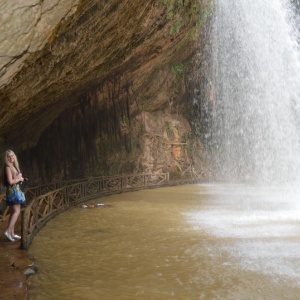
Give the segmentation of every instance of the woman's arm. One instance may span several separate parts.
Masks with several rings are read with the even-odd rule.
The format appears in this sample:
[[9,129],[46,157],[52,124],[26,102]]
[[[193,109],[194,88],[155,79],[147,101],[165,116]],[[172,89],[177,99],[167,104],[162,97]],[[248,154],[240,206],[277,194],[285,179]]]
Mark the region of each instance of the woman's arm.
[[21,173],[20,173],[16,176],[18,177],[14,179],[12,175],[11,169],[8,167],[6,167],[5,170],[7,178],[7,180],[9,184],[10,185],[15,184],[19,182],[24,180]]

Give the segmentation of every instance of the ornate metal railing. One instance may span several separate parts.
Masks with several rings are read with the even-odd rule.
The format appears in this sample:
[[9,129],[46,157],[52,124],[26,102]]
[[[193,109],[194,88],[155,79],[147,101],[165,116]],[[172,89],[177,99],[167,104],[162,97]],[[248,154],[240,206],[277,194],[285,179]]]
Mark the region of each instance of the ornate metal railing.
[[[29,189],[26,193],[26,198],[28,194],[31,198],[26,206],[22,211],[22,232],[21,249],[28,249],[36,233],[52,218],[63,211],[79,203],[92,199],[99,196],[130,191],[165,185],[169,184],[169,174],[167,173],[157,175],[149,174],[144,174],[117,176],[90,178],[84,180],[73,182],[65,182],[60,185],[58,183],[36,188]],[[50,190],[53,186],[57,189]],[[44,191],[48,192],[41,194]]]

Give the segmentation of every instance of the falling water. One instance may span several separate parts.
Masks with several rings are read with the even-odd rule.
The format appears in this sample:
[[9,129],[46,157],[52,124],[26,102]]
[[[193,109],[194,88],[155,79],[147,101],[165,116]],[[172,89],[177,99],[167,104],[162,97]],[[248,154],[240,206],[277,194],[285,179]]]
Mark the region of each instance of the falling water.
[[233,182],[287,182],[296,181],[300,176],[300,71],[299,48],[297,42],[297,31],[294,26],[296,18],[288,4],[282,0],[217,0],[215,22],[213,31],[214,35],[213,49],[216,96],[216,127],[213,134],[216,145],[218,172],[220,179]]

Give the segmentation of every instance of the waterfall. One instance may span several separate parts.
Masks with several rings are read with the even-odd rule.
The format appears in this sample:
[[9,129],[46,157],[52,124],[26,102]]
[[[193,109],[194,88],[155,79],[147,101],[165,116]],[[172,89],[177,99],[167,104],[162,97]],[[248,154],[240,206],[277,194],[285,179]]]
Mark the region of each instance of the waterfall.
[[260,183],[264,182],[283,183],[299,180],[300,168],[300,71],[299,48],[297,41],[297,31],[295,27],[295,17],[289,3],[279,0],[216,0],[216,11],[213,29],[213,53],[216,118],[215,126],[212,133],[214,146],[216,150],[216,163],[219,180],[231,182],[249,182]]

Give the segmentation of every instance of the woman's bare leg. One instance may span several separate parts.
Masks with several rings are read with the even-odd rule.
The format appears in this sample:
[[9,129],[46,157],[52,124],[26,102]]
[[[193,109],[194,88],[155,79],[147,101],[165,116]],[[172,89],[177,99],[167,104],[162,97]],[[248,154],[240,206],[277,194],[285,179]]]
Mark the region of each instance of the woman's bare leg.
[[14,232],[15,225],[17,221],[18,217],[20,213],[20,204],[17,204],[10,207],[10,216],[9,218],[7,232],[13,237],[15,233]]

